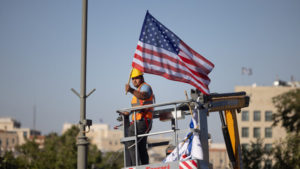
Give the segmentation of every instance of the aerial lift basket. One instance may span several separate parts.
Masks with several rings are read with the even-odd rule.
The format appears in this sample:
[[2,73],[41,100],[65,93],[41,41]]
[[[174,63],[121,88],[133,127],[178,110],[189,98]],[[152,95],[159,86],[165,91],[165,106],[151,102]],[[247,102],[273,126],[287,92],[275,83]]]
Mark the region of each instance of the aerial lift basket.
[[[151,136],[161,134],[172,133],[174,136],[175,145],[178,145],[178,134],[179,130],[177,121],[185,116],[190,115],[190,107],[194,108],[197,104],[198,122],[199,129],[193,130],[194,134],[199,134],[200,141],[202,146],[203,154],[203,160],[196,159],[184,161],[176,161],[169,163],[160,163],[144,165],[129,166],[126,165],[126,157],[127,151],[124,145],[124,163],[125,169],[134,169],[167,168],[181,168],[181,165],[191,164],[190,168],[206,169],[214,167],[209,162],[208,136],[207,121],[207,117],[210,112],[219,112],[221,120],[223,134],[229,158],[233,167],[236,169],[242,168],[240,153],[240,149],[238,131],[236,117],[236,110],[240,111],[240,109],[249,105],[249,98],[245,92],[228,93],[204,95],[197,90],[191,90],[191,95],[192,99],[187,99],[187,100],[171,102],[159,104],[154,104],[118,110],[116,112],[120,114],[123,112],[133,112],[134,114],[138,110],[152,107],[156,109],[153,113],[153,118],[158,118],[162,121],[171,121],[171,129],[157,132],[152,132],[145,134],[137,135],[130,137],[125,137],[120,141],[123,143],[130,141],[135,141],[135,146],[137,143],[139,138],[147,136]],[[128,125],[129,122],[122,118],[124,126]],[[127,135],[126,127],[124,127],[124,136]],[[169,107],[156,110],[157,108],[165,107]],[[225,119],[224,121],[223,110],[225,113]],[[170,108],[170,106],[174,106],[174,108]],[[135,149],[136,153],[137,155],[137,149]],[[136,155],[136,162],[138,159]]]

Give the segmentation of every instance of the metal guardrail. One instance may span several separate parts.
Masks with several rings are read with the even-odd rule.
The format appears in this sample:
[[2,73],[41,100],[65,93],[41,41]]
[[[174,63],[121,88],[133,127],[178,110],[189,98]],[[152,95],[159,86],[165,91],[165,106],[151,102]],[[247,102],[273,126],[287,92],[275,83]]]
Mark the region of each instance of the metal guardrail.
[[[171,119],[172,123],[172,129],[163,131],[143,134],[137,135],[137,129],[135,126],[135,136],[127,137],[126,127],[124,127],[124,136],[126,137],[121,140],[122,143],[135,140],[136,166],[137,168],[138,164],[138,149],[137,145],[138,141],[138,138],[155,135],[169,133],[174,133],[174,137],[176,149],[178,144],[178,132],[181,132],[178,128],[177,110],[185,111],[189,110],[188,105],[192,105],[193,108],[197,106],[198,124],[197,123],[198,128],[192,132],[199,134],[202,147],[203,155],[203,161],[209,165],[208,133],[207,122],[207,116],[209,112],[221,112],[225,110],[240,109],[244,107],[248,107],[249,103],[249,98],[245,92],[228,93],[216,94],[204,95],[196,90],[192,90],[191,95],[192,99],[179,101],[169,102],[159,104],[155,104],[135,107],[117,110],[117,113],[121,114],[124,112],[133,112],[135,118],[136,112],[137,111],[142,109],[160,107],[173,105],[175,107],[173,108],[168,107],[163,109],[155,110],[153,114],[153,118],[157,118],[164,113],[170,113],[173,109],[176,115]],[[228,136],[225,139],[227,150],[231,146],[231,142]],[[127,167],[126,162],[126,146],[124,146],[124,166]],[[123,125],[125,126],[130,125],[125,123],[125,119],[123,116]],[[179,159],[179,154],[177,150],[177,159]],[[228,156],[233,156],[233,154],[229,152]],[[190,113],[186,112],[185,115],[190,115]],[[233,165],[235,160],[231,159]],[[134,123],[136,127],[136,120]],[[176,106],[180,104],[180,106]],[[228,141],[228,147],[227,145]]]
[[157,104],[152,104],[143,106],[139,106],[130,108],[126,108],[122,109],[116,111],[117,113],[128,112],[134,111],[147,108],[151,108],[154,107],[152,108],[158,107],[172,105],[176,105],[182,103],[189,103],[195,101],[192,99],[188,99],[190,100],[185,100],[179,101],[169,102]]
[[[178,145],[178,133],[180,130],[178,127],[177,111],[178,109],[177,105],[182,104],[188,104],[196,101],[192,100],[194,99],[190,99],[188,100],[176,101],[157,104],[153,104],[149,105],[135,107],[122,109],[115,111],[118,113],[129,112],[133,112],[134,116],[136,115],[136,111],[143,109],[150,108],[168,106],[174,106],[173,110],[175,111],[175,116],[172,120],[173,125],[171,130],[167,130],[156,132],[143,134],[137,135],[137,128],[135,127],[135,136],[128,137],[124,137],[121,141],[123,143],[130,141],[135,141],[136,164],[137,167],[138,165],[138,148],[137,144],[138,142],[138,138],[142,138],[143,137],[156,135],[170,133],[174,133],[175,146],[176,145]],[[173,108],[167,107],[169,108],[161,109],[153,112],[156,114],[156,118],[160,116],[158,115],[167,112],[165,111],[169,111]],[[124,156],[124,166],[127,166],[126,161],[126,155],[125,155]],[[124,136],[128,135],[127,134],[126,127],[124,127]],[[125,118],[123,116],[123,125],[126,126]],[[128,151],[124,145],[124,155]],[[177,151],[177,159],[179,159],[179,151]],[[134,121],[135,126],[136,126],[136,121]],[[198,126],[200,126],[199,123]]]

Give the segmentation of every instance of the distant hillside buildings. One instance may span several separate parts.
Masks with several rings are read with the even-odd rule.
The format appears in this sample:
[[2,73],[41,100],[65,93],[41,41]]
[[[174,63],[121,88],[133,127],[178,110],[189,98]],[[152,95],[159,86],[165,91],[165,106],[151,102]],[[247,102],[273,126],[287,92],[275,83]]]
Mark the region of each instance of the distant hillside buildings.
[[21,128],[21,123],[17,121],[12,118],[0,118],[0,155],[1,155],[7,151],[15,151],[15,146],[17,145],[21,145],[25,143],[27,139],[31,139],[35,136],[39,136],[41,135],[40,131],[29,129],[31,128]]
[[[90,127],[89,132],[86,133],[86,135],[92,144],[95,144],[99,150],[100,150],[103,152],[113,151],[117,151],[122,149],[122,145],[120,142],[120,141],[123,136],[123,132],[120,130],[112,130],[110,129],[108,124],[104,124],[100,123],[101,124],[94,124],[91,126]],[[64,133],[74,125],[76,124],[66,123],[64,123],[63,125],[62,134]]]

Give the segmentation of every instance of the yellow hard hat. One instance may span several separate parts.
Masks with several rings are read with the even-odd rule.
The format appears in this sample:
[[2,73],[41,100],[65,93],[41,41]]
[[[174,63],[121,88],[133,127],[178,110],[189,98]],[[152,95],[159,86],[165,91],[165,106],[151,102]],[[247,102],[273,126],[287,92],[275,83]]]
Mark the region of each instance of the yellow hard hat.
[[137,77],[141,75],[144,75],[142,74],[144,73],[139,70],[135,68],[133,68],[131,74],[131,78],[133,78]]

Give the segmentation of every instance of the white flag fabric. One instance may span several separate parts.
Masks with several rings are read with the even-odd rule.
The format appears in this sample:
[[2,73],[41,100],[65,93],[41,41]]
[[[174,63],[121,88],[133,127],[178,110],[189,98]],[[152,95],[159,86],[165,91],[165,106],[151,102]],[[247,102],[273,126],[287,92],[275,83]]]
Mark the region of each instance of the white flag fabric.
[[[168,162],[177,161],[178,159],[177,154],[178,148],[179,150],[179,160],[181,161],[191,159],[199,159],[199,160],[203,159],[203,153],[199,136],[199,134],[195,134],[192,132],[190,132],[185,139],[181,142],[177,146],[163,161],[164,162]],[[193,113],[193,116],[190,123],[190,128],[193,129],[197,127],[198,116],[197,111],[197,105]]]
[[[192,142],[191,157],[193,159],[203,159],[203,153],[201,144],[199,136],[199,134],[194,134]],[[198,116],[197,109],[198,107],[196,106],[193,112],[193,117],[191,123],[193,123],[193,126],[189,126],[192,128],[192,127],[195,128],[199,128],[197,127],[198,121]]]
[[165,158],[163,162],[169,162],[176,161],[178,160],[177,151],[179,148],[179,160],[181,161],[187,159],[187,158],[186,154],[190,154],[190,153],[188,149],[189,141],[185,141],[185,142],[178,143],[180,144]]
[[198,134],[194,135],[194,137],[192,143],[191,155],[191,159],[199,159],[199,160],[203,159],[203,153],[201,145],[200,139]]

